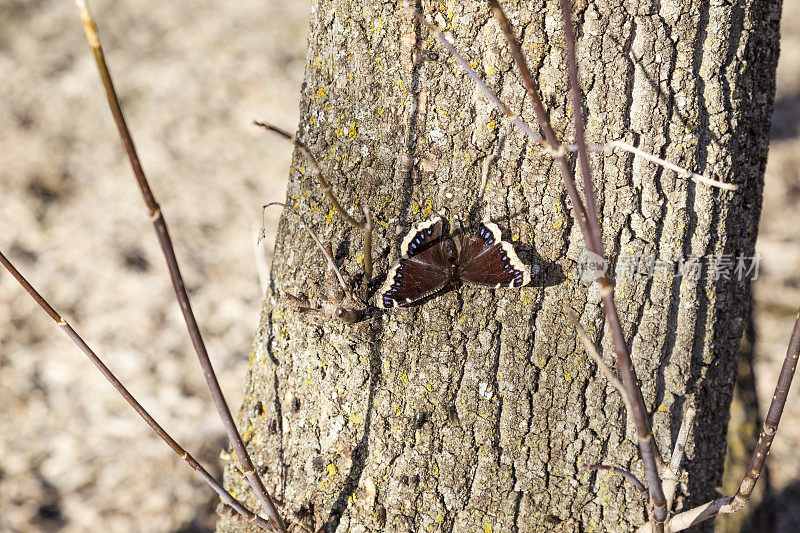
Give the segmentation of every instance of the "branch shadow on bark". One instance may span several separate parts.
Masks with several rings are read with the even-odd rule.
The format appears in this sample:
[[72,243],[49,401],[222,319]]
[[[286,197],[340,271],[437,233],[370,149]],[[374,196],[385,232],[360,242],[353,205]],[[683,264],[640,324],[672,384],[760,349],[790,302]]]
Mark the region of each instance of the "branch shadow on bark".
[[326,533],[332,533],[336,531],[339,525],[343,511],[347,507],[348,501],[355,492],[361,479],[369,452],[370,427],[374,410],[375,393],[380,383],[382,377],[381,364],[381,345],[382,329],[380,317],[373,317],[372,322],[372,332],[370,338],[370,368],[369,391],[366,407],[363,435],[351,452],[352,465],[349,472],[325,522],[324,529]]

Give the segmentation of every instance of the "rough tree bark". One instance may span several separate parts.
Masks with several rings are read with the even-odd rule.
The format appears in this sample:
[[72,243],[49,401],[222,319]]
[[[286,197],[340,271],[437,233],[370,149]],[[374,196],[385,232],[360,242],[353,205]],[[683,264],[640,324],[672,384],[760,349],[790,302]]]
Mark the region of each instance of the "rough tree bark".
[[[313,2],[299,135],[320,159],[343,203],[357,217],[363,201],[376,213],[376,272],[379,278],[398,257],[399,242],[410,226],[444,207],[472,224],[487,216],[498,223],[524,260],[542,269],[523,290],[459,287],[413,308],[381,313],[355,327],[298,313],[286,296],[320,297],[325,262],[295,219],[283,218],[241,416],[241,427],[273,493],[285,501],[285,511],[310,528],[331,531],[528,531],[627,530],[645,519],[636,490],[616,477],[582,471],[581,465],[604,461],[642,474],[634,435],[621,399],[584,353],[566,313],[572,309],[591,328],[612,362],[597,289],[577,280],[576,263],[584,247],[559,175],[550,158],[501,118],[447,54],[394,2]],[[590,142],[621,139],[711,177],[741,185],[737,193],[706,188],[627,154],[593,156],[605,251],[616,277],[618,306],[662,454],[670,449],[686,402],[694,402],[699,411],[688,453],[691,463],[681,491],[685,506],[709,499],[720,481],[737,350],[749,302],[749,281],[716,276],[704,267],[700,280],[676,276],[675,263],[692,256],[753,256],[773,98],[780,3],[763,0],[732,4],[675,0],[658,3],[581,2],[573,7]],[[417,5],[444,29],[513,110],[532,122],[534,117],[499,29],[484,2],[424,2]],[[569,139],[570,131],[560,15],[555,1],[504,2],[540,85],[555,129]],[[287,198],[332,245],[355,284],[361,272],[361,236],[331,210],[301,154],[295,154]],[[658,268],[649,276],[629,271],[620,256],[672,261],[672,269]],[[228,464],[226,482],[240,497],[249,492]],[[243,530],[246,525],[233,518],[220,522],[219,531]]]

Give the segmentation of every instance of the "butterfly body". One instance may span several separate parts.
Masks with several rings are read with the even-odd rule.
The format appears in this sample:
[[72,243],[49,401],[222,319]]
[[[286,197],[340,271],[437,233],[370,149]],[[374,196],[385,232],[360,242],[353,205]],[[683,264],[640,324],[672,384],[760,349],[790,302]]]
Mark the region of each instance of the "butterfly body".
[[447,284],[461,281],[495,287],[520,287],[530,282],[530,268],[522,263],[508,242],[502,241],[499,228],[491,222],[481,223],[475,231],[462,230],[446,236],[442,235],[442,219],[437,217],[414,227],[403,240],[401,246],[401,260],[392,267],[383,286],[378,293],[378,304],[382,309],[413,303],[437,291]]

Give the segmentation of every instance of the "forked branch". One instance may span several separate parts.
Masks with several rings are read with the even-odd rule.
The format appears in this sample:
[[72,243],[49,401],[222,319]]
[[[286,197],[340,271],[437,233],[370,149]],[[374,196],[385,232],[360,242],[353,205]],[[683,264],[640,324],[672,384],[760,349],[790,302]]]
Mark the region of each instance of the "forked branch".
[[[571,25],[569,0],[560,0],[564,24],[568,76],[570,81],[576,143],[564,146],[556,139],[540,97],[538,88],[523,56],[520,45],[508,19],[497,0],[489,0],[489,4],[505,35],[513,58],[519,68],[522,80],[531,101],[544,138],[533,130],[492,92],[438,28],[427,22],[422,14],[412,8],[412,13],[452,55],[489,99],[515,125],[556,159],[588,250],[602,258],[603,254],[600,223],[597,211],[588,157],[588,151],[624,150],[690,178],[698,183],[727,190],[736,190],[739,186],[707,178],[661,159],[620,140],[601,145],[586,145],[582,113],[582,97],[579,90],[577,64],[575,57],[575,40]],[[596,279],[601,288],[605,314],[612,336],[613,348],[616,353],[626,402],[635,424],[652,503],[653,525],[657,531],[661,530],[668,511],[667,504],[659,474],[660,456],[655,446],[649,423],[649,418],[624,337],[613,297],[613,283],[604,274]],[[565,152],[577,152],[582,174],[585,205],[578,194],[573,171],[565,156]],[[602,364],[590,340],[586,350]],[[684,450],[681,445],[674,458],[679,464]],[[672,498],[675,480],[670,479],[668,483]],[[601,369],[608,375],[614,377],[613,372],[601,365]],[[670,476],[678,475],[668,468],[664,471]],[[693,411],[687,412],[686,419],[692,419]],[[581,335],[583,342],[587,343],[588,337]],[[611,379],[612,383],[620,383],[615,379]]]
[[57,324],[91,361],[136,412],[166,444],[188,464],[220,497],[222,501],[243,517],[252,523],[268,531],[277,530],[272,523],[254,514],[225,490],[204,468],[199,462],[179,445],[156,421],[135,398],[83,339],[57,312],[38,292],[0,251],[0,262],[34,300]]
[[149,210],[156,234],[167,264],[174,290],[214,403],[243,472],[275,530],[285,532],[286,528],[273,502],[257,474],[237,428],[221,389],[212,366],[186,291],[178,263],[164,217],[147,180],[135,148],[133,140],[127,125],[113,84],[93,18],[84,0],[76,0],[76,5],[82,20],[88,43],[92,50],[95,60],[118,131],[145,203]]
[[[429,30],[439,42],[454,58],[484,94],[504,115],[509,121],[535,142],[543,147],[546,152],[555,155],[551,150],[550,145],[541,135],[536,132],[518,115],[512,112],[486,84],[442,32],[438,28],[427,21],[421,13],[410,7],[412,15]],[[648,153],[621,140],[615,140],[604,144],[594,145],[587,145],[587,151],[592,152],[606,152],[618,149],[638,156],[673,171],[682,176],[688,177],[697,183],[712,187],[733,191],[738,190],[738,185],[723,182],[709,178],[678,166],[654,155]],[[562,145],[564,150],[576,153],[579,149],[577,143]]]
[[365,202],[362,207],[365,216],[364,220],[360,222],[350,215],[341,205],[334,192],[332,187],[324,175],[318,162],[304,142],[299,139],[294,135],[276,126],[264,122],[254,121],[255,125],[280,136],[293,143],[307,158],[316,176],[321,188],[333,207],[345,220],[349,224],[363,232],[364,280],[363,284],[365,288],[372,277],[372,214]]
[[360,301],[351,290],[344,278],[330,251],[323,244],[321,240],[311,227],[299,213],[291,207],[281,202],[271,202],[262,207],[262,212],[272,206],[279,206],[293,213],[298,220],[309,235],[326,260],[331,270],[335,275],[339,284],[347,297],[351,299],[354,303]]
[[[497,0],[488,0],[493,12],[505,34],[513,57],[519,69],[526,89],[536,111],[537,118],[558,164],[588,250],[603,259],[600,224],[597,211],[583,130],[582,104],[578,81],[577,66],[570,14],[569,0],[560,1],[565,33],[567,63],[572,95],[576,134],[584,186],[585,208],[581,203],[572,168],[564,155],[565,151],[555,137],[539,95],[539,91],[522,54],[520,45],[503,10]],[[610,280],[604,273],[596,280],[600,287],[606,321],[611,332],[613,349],[617,356],[617,364],[631,416],[634,421],[652,507],[655,529],[663,530],[663,523],[667,516],[666,501],[658,471],[656,460],[658,454],[650,427],[649,418],[621,326],[613,297],[614,289]]]
[[[668,525],[671,532],[680,531],[721,514],[737,512],[746,506],[762,472],[780,421],[800,356],[800,313],[798,313],[788,345],[787,351],[764,423],[758,440],[745,473],[737,491],[733,496],[723,496],[717,499],[671,517]],[[647,533],[649,522],[638,529],[638,533]]]

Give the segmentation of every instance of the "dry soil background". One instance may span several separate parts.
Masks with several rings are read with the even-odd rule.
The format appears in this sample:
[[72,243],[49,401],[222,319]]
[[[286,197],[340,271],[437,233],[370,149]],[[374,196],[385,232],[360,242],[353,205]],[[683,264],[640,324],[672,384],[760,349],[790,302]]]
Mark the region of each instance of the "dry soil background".
[[[71,1],[0,1],[0,246],[88,341],[178,441],[216,472],[223,435],[189,342],[146,211],[122,153],[75,7]],[[262,295],[254,252],[261,204],[283,199],[291,146],[251,127],[253,118],[268,119],[293,131],[297,123],[300,82],[305,62],[308,2],[242,1],[99,2],[93,3],[110,64],[146,170],[164,211],[209,350],[234,410],[239,406],[243,380]],[[213,527],[208,518],[216,497],[132,413],[94,369],[4,272],[0,283],[0,531],[174,531]],[[266,223],[274,228],[279,212],[275,209]]]
[[[173,435],[215,472],[224,437],[198,371],[148,218],[122,153],[75,9],[71,2],[0,0],[0,247],[70,321]],[[291,147],[250,127],[250,120],[261,117],[294,130],[304,61],[308,3],[272,0],[139,2],[98,1],[93,4],[113,74],[153,188],[163,207],[209,350],[233,407],[237,408],[262,294],[254,244],[262,203],[283,199]],[[213,527],[214,496],[129,410],[94,369],[6,274],[0,272],[0,531],[203,531]],[[762,409],[768,401],[800,298],[800,208],[800,129],[800,5],[786,1],[779,90],[758,251],[765,256],[756,287],[756,369]],[[772,484],[786,495],[800,491],[800,429],[790,427],[800,416],[800,394],[796,387],[770,463]],[[274,229],[277,211],[268,216],[267,227]]]

